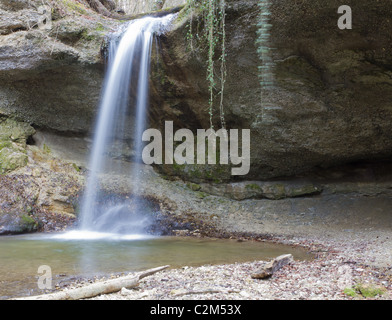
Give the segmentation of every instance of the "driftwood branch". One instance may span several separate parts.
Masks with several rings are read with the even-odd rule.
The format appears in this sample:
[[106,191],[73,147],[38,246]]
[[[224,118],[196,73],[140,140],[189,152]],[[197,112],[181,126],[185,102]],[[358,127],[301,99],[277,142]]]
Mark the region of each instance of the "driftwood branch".
[[76,300],[94,297],[103,294],[113,293],[119,291],[123,288],[131,288],[136,287],[139,283],[140,279],[148,276],[168,268],[168,265],[151,269],[144,271],[139,274],[135,276],[126,276],[95,283],[82,287],[53,293],[35,296],[26,297],[10,299],[13,300]]

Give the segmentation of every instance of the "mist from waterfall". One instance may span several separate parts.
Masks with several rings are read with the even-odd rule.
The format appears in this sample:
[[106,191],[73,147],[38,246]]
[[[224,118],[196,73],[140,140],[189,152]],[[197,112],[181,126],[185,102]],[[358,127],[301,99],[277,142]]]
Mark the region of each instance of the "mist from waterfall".
[[[153,37],[166,31],[175,15],[168,15],[160,18],[147,17],[130,22],[125,29],[112,37],[109,43],[108,54],[108,66],[103,88],[94,134],[89,164],[89,173],[86,186],[81,205],[80,220],[80,231],[101,232],[116,234],[136,234],[142,232],[150,223],[149,218],[141,212],[141,205],[135,198],[101,201],[102,191],[100,187],[100,176],[106,173],[107,168],[114,164],[111,156],[114,146],[126,143],[130,130],[133,134],[133,155],[140,159],[142,152],[142,135],[146,125],[146,110],[148,105],[150,60]],[[138,169],[128,173],[134,187],[137,188],[141,183]],[[135,109],[135,121],[131,124],[130,107]]]

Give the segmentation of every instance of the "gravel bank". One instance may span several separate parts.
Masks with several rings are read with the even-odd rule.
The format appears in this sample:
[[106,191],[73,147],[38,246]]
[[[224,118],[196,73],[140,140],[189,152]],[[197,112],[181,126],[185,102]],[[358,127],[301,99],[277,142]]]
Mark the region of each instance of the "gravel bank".
[[[91,298],[91,300],[224,300],[314,300],[340,300],[363,299],[390,300],[392,296],[392,272],[391,267],[376,267],[372,264],[366,263],[370,256],[363,240],[350,244],[334,239],[319,241],[293,237],[289,239],[274,239],[279,242],[306,247],[311,252],[315,255],[315,259],[308,261],[295,261],[276,272],[271,278],[263,280],[250,278],[252,274],[258,271],[267,261],[258,261],[220,265],[206,265],[198,267],[185,267],[165,270],[141,280],[140,285],[133,289],[124,289],[120,292]],[[71,284],[70,288],[85,285],[86,281]],[[101,278],[93,281],[101,281]]]

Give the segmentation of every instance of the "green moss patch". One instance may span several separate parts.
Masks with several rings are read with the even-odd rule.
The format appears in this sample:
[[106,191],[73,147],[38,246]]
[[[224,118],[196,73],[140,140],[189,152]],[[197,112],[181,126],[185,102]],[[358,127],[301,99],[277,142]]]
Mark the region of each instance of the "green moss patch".
[[382,296],[386,291],[386,289],[382,287],[376,285],[368,284],[363,284],[359,283],[354,286],[350,288],[347,288],[343,291],[345,294],[354,298],[374,298],[378,296]]
[[33,232],[37,230],[38,229],[38,225],[36,221],[31,217],[27,215],[22,215],[21,217],[21,221],[20,226],[23,230],[25,232]]
[[28,158],[26,154],[17,150],[13,148],[5,147],[7,148],[2,148],[0,151],[0,173],[3,174],[16,169],[20,167],[24,166],[27,164]]

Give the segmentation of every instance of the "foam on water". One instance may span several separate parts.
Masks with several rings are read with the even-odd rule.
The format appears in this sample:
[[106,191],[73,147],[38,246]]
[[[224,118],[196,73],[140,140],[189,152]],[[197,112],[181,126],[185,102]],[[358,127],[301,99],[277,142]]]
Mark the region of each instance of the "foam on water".
[[84,230],[75,230],[67,232],[48,236],[48,238],[52,239],[63,240],[128,240],[126,241],[133,240],[143,240],[156,238],[154,236],[142,234],[120,234],[114,233],[100,232]]

